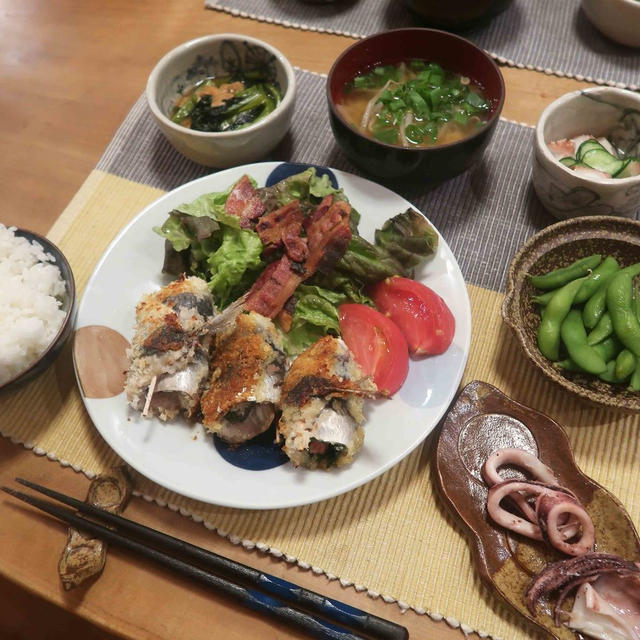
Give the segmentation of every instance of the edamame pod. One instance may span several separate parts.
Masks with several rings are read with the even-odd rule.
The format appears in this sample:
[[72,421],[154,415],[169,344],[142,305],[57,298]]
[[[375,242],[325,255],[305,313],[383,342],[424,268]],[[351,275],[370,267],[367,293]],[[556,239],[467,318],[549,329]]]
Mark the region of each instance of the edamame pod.
[[604,278],[596,291],[586,302],[583,308],[582,313],[583,322],[585,327],[590,330],[594,329],[606,309],[606,296],[608,286],[613,278],[619,272],[615,272]]
[[568,351],[570,358],[582,369],[588,373],[596,375],[603,373],[607,369],[607,364],[594,348],[587,344],[587,335],[581,317],[580,312],[574,309],[570,311],[562,323],[560,332],[562,340]]
[[560,332],[560,328],[562,323],[569,312],[574,299],[585,278],[581,278],[572,281],[557,290],[543,311],[537,334],[537,341],[538,347],[543,355],[550,360],[555,361],[559,360]]
[[636,357],[627,349],[623,349],[618,355],[616,359],[615,376],[621,380],[628,378],[635,370],[637,365]]
[[633,306],[636,316],[637,319],[640,323],[640,294],[637,289],[633,288]]
[[616,272],[619,268],[617,260],[611,256],[607,256],[604,260],[591,274],[584,283],[576,296],[574,300],[574,304],[580,304],[588,300],[595,292],[604,278]]
[[638,275],[640,275],[640,262],[639,262],[628,266],[620,270],[620,271],[629,275],[632,279],[636,277]]
[[632,276],[623,270],[615,275],[608,287],[606,299],[608,311],[611,317],[615,334],[625,347],[637,357],[640,357],[640,323],[636,317],[635,312],[632,308]]
[[585,275],[598,266],[601,261],[601,255],[595,254],[577,260],[568,266],[554,270],[542,275],[534,276],[528,275],[529,280],[534,287],[545,290],[555,289],[565,285],[570,282]]
[[640,391],[640,366],[636,366],[636,368],[631,377],[629,386],[627,390],[634,391]]
[[613,334],[613,326],[609,312],[604,312],[594,329],[588,334],[587,343],[592,346],[600,342]]
[[593,347],[606,362],[616,358],[618,354],[623,350],[623,346],[615,336],[610,336],[610,337],[595,345]]
[[607,363],[607,367],[605,372],[599,375],[599,378],[604,381],[610,383],[619,383],[624,381],[617,378],[615,374],[616,361],[612,360]]
[[585,373],[570,357],[565,359],[554,363],[557,367],[567,371]]
[[619,273],[628,273],[632,278],[640,274],[640,262],[624,268],[619,271],[604,277],[600,285],[596,291],[586,302],[583,308],[582,315],[584,324],[587,329],[593,329],[606,309],[606,299],[607,289],[613,278]]

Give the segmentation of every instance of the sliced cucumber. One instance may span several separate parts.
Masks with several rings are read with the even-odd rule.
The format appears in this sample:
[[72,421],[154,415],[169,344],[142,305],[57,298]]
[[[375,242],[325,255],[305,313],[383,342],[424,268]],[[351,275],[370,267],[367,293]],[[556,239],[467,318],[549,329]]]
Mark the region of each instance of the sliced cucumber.
[[590,151],[594,150],[607,151],[596,139],[591,138],[580,144],[576,154],[576,157],[579,162],[583,162],[585,154]]
[[577,160],[572,157],[568,156],[560,159],[559,162],[566,166],[570,168],[571,167],[577,164]]
[[[598,143],[599,149],[593,148],[586,151],[580,158],[581,162],[592,168],[614,176],[626,166],[627,162],[616,158],[609,153]],[[582,147],[588,143],[583,143]]]
[[640,159],[636,158],[629,158],[626,165],[615,177],[620,179],[640,175]]
[[624,159],[626,160],[621,160],[622,164],[621,168],[620,169],[617,173],[613,174],[612,175],[613,178],[619,178],[621,173],[625,170],[630,163],[632,159]]

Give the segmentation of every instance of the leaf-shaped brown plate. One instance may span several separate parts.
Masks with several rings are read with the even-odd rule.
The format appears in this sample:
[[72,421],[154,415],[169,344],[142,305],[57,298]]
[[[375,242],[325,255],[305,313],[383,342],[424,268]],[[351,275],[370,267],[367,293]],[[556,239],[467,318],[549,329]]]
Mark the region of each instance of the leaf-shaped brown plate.
[[556,367],[539,352],[537,345],[537,331],[541,315],[532,300],[535,290],[527,278],[527,274],[538,275],[570,264],[579,258],[597,253],[614,256],[623,267],[636,262],[640,259],[640,222],[613,216],[588,216],[567,220],[547,227],[530,238],[518,251],[510,263],[507,278],[506,293],[502,309],[503,320],[511,328],[529,359],[548,377],[565,389],[592,403],[611,408],[640,412],[640,393],[627,391],[626,385],[613,385],[602,381],[597,377],[564,371]]
[[[536,456],[553,470],[561,485],[574,492],[593,520],[596,532],[596,551],[616,554],[630,560],[640,561],[640,540],[632,522],[621,503],[602,487],[581,472],[575,463],[567,435],[559,425],[546,415],[517,403],[486,382],[473,381],[464,388],[446,416],[436,448],[436,469],[439,488],[445,500],[462,521],[467,531],[476,567],[483,581],[521,614],[558,640],[574,640],[577,636],[567,627],[556,627],[551,616],[553,604],[544,600],[534,619],[524,607],[523,594],[532,577],[540,571],[546,563],[567,557],[547,548],[543,543],[526,539],[493,523],[486,512],[487,487],[482,479],[480,471],[485,459],[495,450],[506,447],[523,449]],[[507,469],[503,474],[517,477],[519,472]]]

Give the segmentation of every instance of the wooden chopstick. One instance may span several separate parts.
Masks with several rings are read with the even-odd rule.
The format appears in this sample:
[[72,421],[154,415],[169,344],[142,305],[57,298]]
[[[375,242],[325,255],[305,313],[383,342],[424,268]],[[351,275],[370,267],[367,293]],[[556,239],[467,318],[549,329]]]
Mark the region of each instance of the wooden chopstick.
[[[111,530],[61,507],[3,486],[4,491],[92,534],[126,548],[216,588],[265,613],[295,623],[319,638],[337,638],[353,640],[360,637],[345,629],[340,629],[337,625],[346,624],[379,640],[407,640],[408,633],[405,627],[260,571],[117,515],[102,510],[64,494],[20,478],[15,479],[19,483],[75,508],[79,511],[117,527],[119,532]],[[285,605],[281,602],[301,607],[324,616],[330,623]],[[196,563],[197,567],[164,552],[171,552]],[[141,542],[125,537],[123,531],[139,538]],[[145,543],[153,544],[165,551],[149,547]],[[211,570],[221,576],[212,575]]]

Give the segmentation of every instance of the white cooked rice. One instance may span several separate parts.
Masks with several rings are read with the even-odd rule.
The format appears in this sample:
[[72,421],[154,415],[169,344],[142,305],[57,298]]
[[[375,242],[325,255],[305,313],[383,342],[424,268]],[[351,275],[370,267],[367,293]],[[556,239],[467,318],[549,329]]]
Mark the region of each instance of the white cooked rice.
[[61,300],[66,294],[65,283],[57,266],[51,264],[53,257],[45,252],[40,244],[15,235],[15,227],[7,227],[0,223],[0,385],[22,372],[44,352],[58,333],[66,314],[61,308]]

